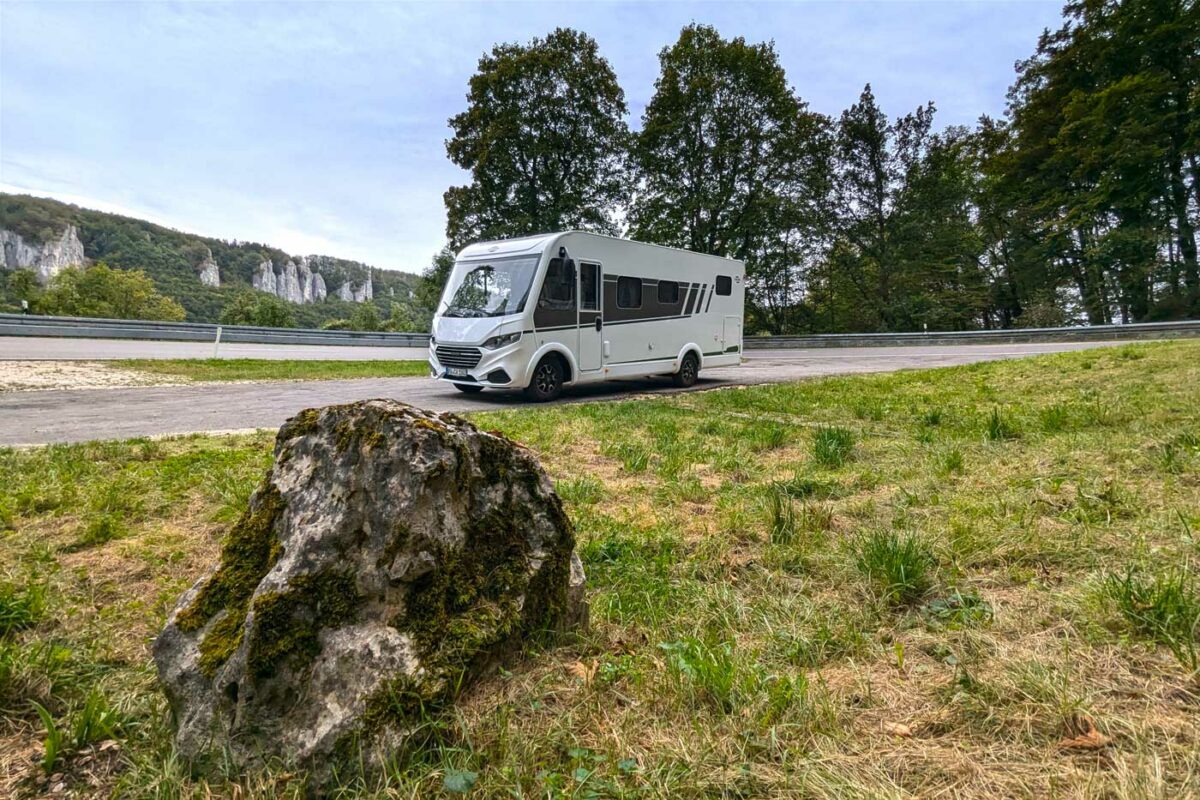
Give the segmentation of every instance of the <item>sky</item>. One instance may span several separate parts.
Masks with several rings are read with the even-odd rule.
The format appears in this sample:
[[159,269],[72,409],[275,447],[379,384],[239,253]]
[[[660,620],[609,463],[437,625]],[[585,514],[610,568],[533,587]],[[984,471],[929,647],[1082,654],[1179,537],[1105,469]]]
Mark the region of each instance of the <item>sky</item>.
[[625,90],[632,128],[637,129],[658,73],[658,54],[690,22],[713,24],[724,36],[774,42],[790,82],[811,109],[834,116],[853,103],[869,81],[883,110],[894,117],[932,99],[938,108],[934,126],[974,123],[981,114],[1001,115],[1014,64],[1032,53],[1041,30],[1061,24],[1061,2],[561,3],[129,3],[0,3],[0,191],[36,194],[146,219],[191,233],[274,245],[294,254],[322,254],[358,260],[383,268],[421,271],[444,242],[443,191],[470,178],[446,159],[447,119],[465,108],[465,94],[479,57],[497,42],[525,42],[563,25],[593,35]]

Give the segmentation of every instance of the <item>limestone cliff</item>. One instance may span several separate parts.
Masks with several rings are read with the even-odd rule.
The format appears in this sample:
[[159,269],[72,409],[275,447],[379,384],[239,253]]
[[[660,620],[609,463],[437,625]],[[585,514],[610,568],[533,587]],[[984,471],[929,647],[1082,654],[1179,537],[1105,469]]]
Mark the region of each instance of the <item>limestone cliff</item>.
[[295,259],[289,259],[278,272],[270,259],[262,261],[252,280],[254,288],[274,295],[289,302],[300,304],[324,301],[327,295],[327,289],[323,276],[313,272],[306,257],[300,257],[298,265]]
[[221,283],[219,268],[212,255],[211,249],[206,249],[206,256],[197,267],[199,280],[204,285],[213,288],[219,288]]
[[84,247],[79,238],[77,228],[73,225],[67,225],[60,236],[39,245],[28,242],[20,235],[12,231],[0,229],[0,270],[32,269],[40,282],[44,284],[64,269],[85,265]]

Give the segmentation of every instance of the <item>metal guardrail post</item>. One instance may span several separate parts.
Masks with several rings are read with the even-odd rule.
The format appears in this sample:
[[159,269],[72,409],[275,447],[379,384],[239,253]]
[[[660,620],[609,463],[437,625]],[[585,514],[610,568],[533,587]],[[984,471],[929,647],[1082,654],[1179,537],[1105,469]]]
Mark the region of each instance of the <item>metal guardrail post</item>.
[[216,329],[216,334],[214,342],[213,357],[214,359],[219,358],[219,347],[221,339],[222,327],[218,325]]

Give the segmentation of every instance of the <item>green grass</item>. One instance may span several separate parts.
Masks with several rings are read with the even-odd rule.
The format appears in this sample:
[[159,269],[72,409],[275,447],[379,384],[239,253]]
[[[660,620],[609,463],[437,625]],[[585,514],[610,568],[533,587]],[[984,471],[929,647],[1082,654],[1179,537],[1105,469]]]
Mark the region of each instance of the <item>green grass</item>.
[[110,362],[116,366],[152,375],[198,382],[317,380],[427,376],[430,369],[425,361],[409,360],[381,360],[359,361],[319,360],[217,359],[129,359]]
[[[486,678],[450,713],[424,720],[420,747],[399,749],[382,774],[343,774],[342,798],[476,797],[613,798],[790,797],[1180,797],[1200,795],[1195,563],[1200,556],[1200,343],[1176,341],[934,370],[847,377],[611,402],[518,408],[473,416],[481,428],[501,430],[537,452],[566,502],[587,574],[593,626],[583,640],[531,653]],[[155,681],[147,647],[180,594],[213,564],[220,539],[270,461],[270,435],[191,437],[0,451],[0,651],[0,795],[47,792],[44,742],[53,740],[53,768],[75,790],[122,798],[304,797],[303,773],[272,769],[191,768],[172,751],[169,714]],[[1085,730],[1085,717],[1113,742],[1099,753],[1063,750],[1058,743]],[[99,735],[120,742],[99,759]]]

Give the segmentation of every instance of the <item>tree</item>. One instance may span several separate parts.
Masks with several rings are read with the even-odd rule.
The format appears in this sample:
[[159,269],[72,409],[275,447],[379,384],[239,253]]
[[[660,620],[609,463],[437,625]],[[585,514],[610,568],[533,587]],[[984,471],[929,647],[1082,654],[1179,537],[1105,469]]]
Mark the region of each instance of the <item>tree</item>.
[[479,60],[477,73],[470,79],[467,110],[449,119],[455,135],[445,144],[451,161],[471,173],[471,184],[452,187],[444,194],[448,214],[447,236],[456,247],[469,241],[575,228],[615,233],[617,210],[626,195],[625,158],[628,135],[624,95],[608,62],[599,55],[597,42],[581,32],[559,28],[543,39],[535,38],[528,45],[500,44]]
[[348,329],[356,331],[383,331],[383,324],[377,307],[373,302],[367,301],[357,305],[348,321]]
[[742,38],[726,40],[711,26],[691,25],[683,29],[677,42],[659,53],[661,71],[632,150],[639,182],[630,213],[633,238],[745,260],[758,321],[772,329],[783,328],[785,311],[797,303],[802,285],[804,265],[821,253],[823,229],[823,200],[828,191],[828,120],[812,112],[791,92],[773,44],[749,44]]
[[285,301],[268,293],[250,289],[244,289],[237,292],[222,309],[219,322],[224,325],[242,325],[283,328],[296,327],[295,317],[291,305]]
[[1200,312],[1200,268],[1197,263],[1197,210],[1200,200],[1197,94],[1200,88],[1200,8],[1193,0],[1087,0],[1067,3],[1063,27],[1040,37],[1035,55],[1018,66],[1018,77],[1009,94],[1009,116],[1014,138],[1009,165],[1009,181],[1020,190],[1016,201],[1029,210],[1048,270],[1066,275],[1092,323],[1110,322],[1116,314],[1125,321]]
[[423,272],[419,283],[414,293],[415,305],[431,319],[436,310],[446,283],[454,266],[455,252],[447,245],[433,257],[430,267]]
[[41,314],[103,318],[164,321],[183,321],[186,315],[184,308],[173,299],[163,296],[156,290],[152,281],[141,271],[113,269],[102,262],[87,269],[66,269],[54,277],[46,291],[36,302],[36,311]]

